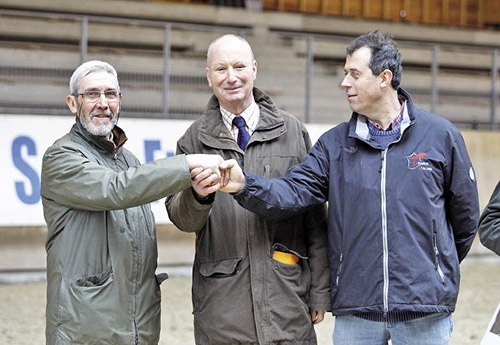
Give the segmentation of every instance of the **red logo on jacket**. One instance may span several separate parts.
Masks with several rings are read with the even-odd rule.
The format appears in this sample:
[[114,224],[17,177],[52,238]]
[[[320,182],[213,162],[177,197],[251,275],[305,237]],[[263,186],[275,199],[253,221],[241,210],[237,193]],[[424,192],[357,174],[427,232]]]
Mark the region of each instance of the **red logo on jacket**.
[[426,158],[428,154],[421,152],[422,153],[417,153],[413,152],[411,155],[407,156],[408,168],[411,170],[417,169],[422,170],[432,170],[429,163]]

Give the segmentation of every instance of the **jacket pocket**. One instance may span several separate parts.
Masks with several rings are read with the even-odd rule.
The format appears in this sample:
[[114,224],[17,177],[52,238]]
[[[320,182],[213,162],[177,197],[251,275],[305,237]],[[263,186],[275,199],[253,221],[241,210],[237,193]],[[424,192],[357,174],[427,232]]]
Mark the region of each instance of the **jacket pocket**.
[[439,257],[440,253],[438,248],[437,233],[433,231],[433,248],[435,264],[435,267],[440,279],[440,280],[443,285],[446,285],[445,280],[444,274],[441,267],[440,263],[440,259]]
[[239,257],[234,258],[230,258],[213,261],[201,263],[200,268],[200,274],[205,277],[217,278],[221,278],[228,277],[236,273],[237,273],[237,267],[243,258]]
[[343,253],[341,253],[339,257],[338,267],[337,269],[335,281],[335,287],[338,287],[340,282],[340,277],[342,272],[343,258]]
[[91,276],[79,278],[74,281],[75,286],[86,287],[90,287],[103,286],[109,284],[113,279],[113,273],[112,271],[108,271],[106,272],[102,272],[102,273]]
[[[118,290],[114,288],[114,275],[112,270],[91,276],[83,277],[69,281],[63,279],[60,292],[58,324],[56,332],[59,339],[71,339],[71,344],[95,344],[99,339],[101,344],[116,343],[120,343],[121,341],[114,342],[110,340],[116,335],[115,328],[127,324],[127,315],[122,307]],[[111,321],[109,315],[109,310],[116,310]]]
[[290,265],[294,265],[298,264],[300,260],[306,260],[309,258],[301,255],[295,251],[290,249],[286,246],[280,243],[275,243],[272,247],[272,254],[273,260],[277,261],[284,264]]

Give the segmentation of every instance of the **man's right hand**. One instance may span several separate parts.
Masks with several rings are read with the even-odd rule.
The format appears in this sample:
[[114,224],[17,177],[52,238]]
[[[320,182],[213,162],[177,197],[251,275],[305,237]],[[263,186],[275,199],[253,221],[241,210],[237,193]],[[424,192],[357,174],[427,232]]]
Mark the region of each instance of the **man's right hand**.
[[210,194],[216,192],[220,187],[221,178],[215,173],[210,169],[205,169],[201,167],[196,167],[191,170],[190,175],[191,173],[192,185],[193,189],[199,199],[205,198]]
[[220,190],[224,192],[231,193],[236,193],[242,190],[246,183],[246,179],[241,168],[238,164],[236,160],[232,159],[225,161],[218,166],[221,172],[221,185]]
[[188,166],[191,172],[194,168],[203,168],[204,170],[209,169],[219,177],[220,177],[219,165],[224,162],[223,158],[219,155],[209,154],[189,154],[185,155]]

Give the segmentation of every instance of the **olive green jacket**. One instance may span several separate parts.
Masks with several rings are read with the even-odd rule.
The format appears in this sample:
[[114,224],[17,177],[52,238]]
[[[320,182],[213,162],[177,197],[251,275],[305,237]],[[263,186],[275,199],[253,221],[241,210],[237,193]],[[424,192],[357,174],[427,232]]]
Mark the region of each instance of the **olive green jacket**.
[[[181,230],[196,233],[196,252],[193,270],[193,285],[192,289],[195,339],[197,345],[219,344],[312,345],[317,343],[316,337],[309,310],[330,310],[329,269],[327,251],[326,215],[324,204],[303,214],[280,222],[272,222],[244,209],[227,193],[218,192],[205,202],[200,202],[195,199],[190,188],[167,198],[166,205],[170,218]],[[226,159],[236,159],[245,170],[269,177],[284,175],[289,168],[302,160],[311,147],[310,138],[303,124],[295,117],[277,108],[268,95],[258,89],[254,89],[254,98],[260,109],[259,123],[243,153],[223,123],[217,98],[212,97],[207,106],[205,115],[196,121],[178,141],[178,153],[189,154],[196,153],[219,154]],[[298,264],[292,265],[272,259],[275,250],[293,253],[301,258]]]
[[41,191],[45,219],[48,227],[48,235],[46,244],[47,258],[47,287],[46,336],[47,344],[110,344],[114,345],[131,344],[158,344],[160,331],[160,292],[159,285],[164,277],[156,277],[157,257],[156,233],[154,219],[149,203],[190,186],[191,182],[185,156],[177,156],[158,160],[142,165],[132,153],[123,147],[126,137],[122,130],[116,126],[113,131],[116,145],[102,138],[90,135],[77,120],[71,131],[48,148],[42,160]]

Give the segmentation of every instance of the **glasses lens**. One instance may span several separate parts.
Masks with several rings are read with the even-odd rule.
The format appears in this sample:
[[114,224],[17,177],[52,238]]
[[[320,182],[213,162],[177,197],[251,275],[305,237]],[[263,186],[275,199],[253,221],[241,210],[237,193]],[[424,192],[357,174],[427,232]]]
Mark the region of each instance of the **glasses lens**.
[[109,101],[114,101],[118,100],[119,96],[119,94],[117,90],[108,90],[104,92],[105,96],[105,98]]
[[98,91],[85,91],[83,97],[88,101],[93,102],[98,100],[100,96],[100,92]]
[[93,90],[83,92],[83,96],[86,101],[91,102],[97,102],[100,98],[103,93],[105,97],[105,98],[107,102],[115,102],[119,100],[120,94],[117,90],[107,90],[102,92]]

